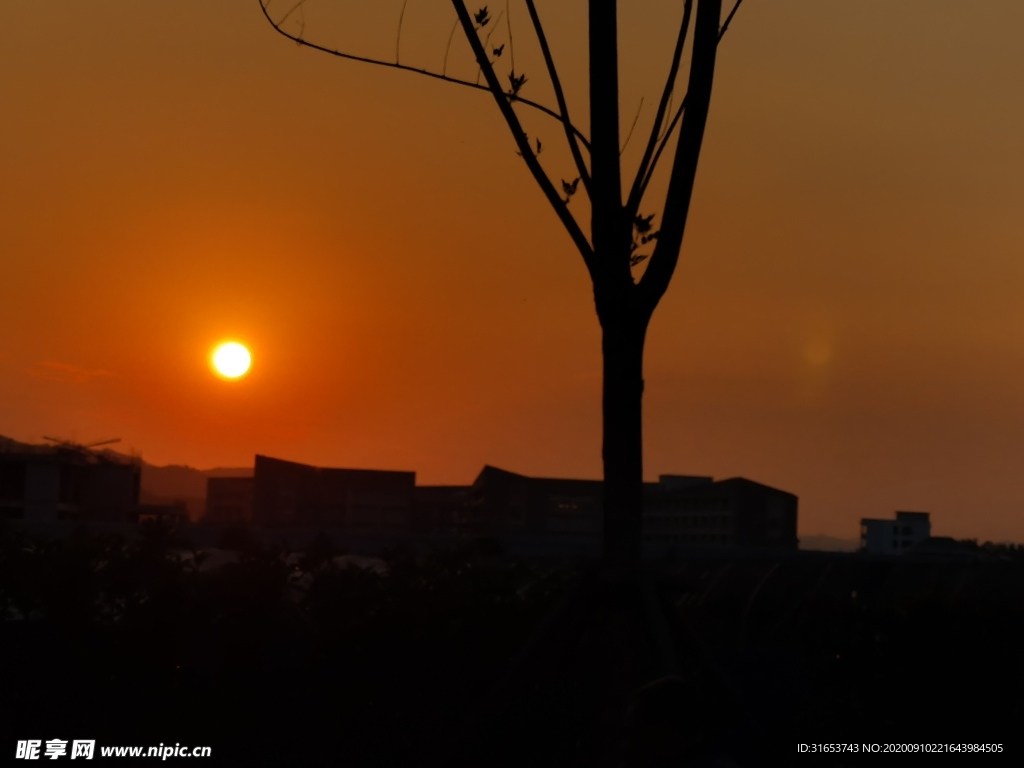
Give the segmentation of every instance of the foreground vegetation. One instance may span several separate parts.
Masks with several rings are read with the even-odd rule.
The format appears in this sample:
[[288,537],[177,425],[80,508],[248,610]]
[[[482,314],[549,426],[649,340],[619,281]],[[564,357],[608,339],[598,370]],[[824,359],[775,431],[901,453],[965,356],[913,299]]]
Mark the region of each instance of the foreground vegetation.
[[419,765],[407,751],[454,740],[461,720],[560,591],[564,574],[512,564],[498,565],[473,547],[418,558],[398,551],[386,554],[387,572],[335,565],[330,551],[312,551],[297,560],[275,550],[252,550],[220,568],[204,571],[201,560],[181,555],[168,531],[154,528],[137,541],[85,535],[42,541],[8,530],[0,536],[0,607],[4,615],[1,708],[15,716],[6,725],[12,738],[93,738],[113,744],[206,744],[229,749],[240,765],[308,764],[321,753],[354,765]]
[[[771,756],[798,740],[973,739],[1009,743],[1023,715],[1024,568],[1019,560],[920,563],[837,556],[692,560],[661,565],[655,590],[677,665],[671,684],[638,696],[636,686],[659,675],[651,637],[623,629],[633,612],[597,601],[547,638],[528,666],[508,666],[571,590],[578,571],[513,561],[480,544],[426,555],[389,551],[378,569],[347,566],[323,539],[299,554],[245,546],[234,561],[213,568],[175,541],[172,531],[153,527],[134,540],[85,534],[44,541],[12,529],[0,529],[0,610],[4,653],[0,658],[0,709],[10,714],[2,726],[6,739],[96,739],[99,743],[211,745],[219,764],[397,766],[456,764],[463,749],[466,765],[620,765],[631,754],[626,741],[654,744],[681,766],[724,753],[737,765],[776,764]],[[463,726],[484,710],[487,714],[477,738]],[[495,685],[510,668],[519,671],[496,690]],[[849,758],[831,756],[828,765],[847,765]]]

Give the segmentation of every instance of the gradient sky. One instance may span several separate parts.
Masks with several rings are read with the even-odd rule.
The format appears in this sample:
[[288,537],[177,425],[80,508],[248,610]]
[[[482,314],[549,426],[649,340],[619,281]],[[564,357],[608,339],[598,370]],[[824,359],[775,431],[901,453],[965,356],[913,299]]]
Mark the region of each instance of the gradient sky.
[[[269,29],[255,0],[55,0],[6,4],[0,32],[0,434],[32,442],[49,434],[84,441],[118,437],[152,464],[250,465],[254,452],[322,465],[416,470],[422,483],[468,483],[485,462],[530,475],[600,477],[600,336],[586,270],[532,181],[488,95],[407,74],[331,58],[289,43]],[[1020,98],[1024,5],[1009,0],[970,4],[952,0],[747,0],[720,49],[713,101],[680,268],[651,325],[646,358],[645,461],[649,480],[662,473],[746,476],[800,496],[800,533],[856,537],[859,520],[903,509],[931,511],[934,534],[1024,542],[1024,102]],[[623,2],[623,121],[627,127],[646,98],[624,161],[634,161],[656,102],[681,2]],[[391,58],[400,2],[349,2],[332,14],[311,1],[304,20],[306,37]],[[579,123],[585,128],[585,2],[539,2]],[[445,0],[412,0],[403,35],[403,60],[438,68],[453,13]],[[222,338],[238,338],[253,348],[254,371],[234,384],[211,376],[206,355]],[[522,94],[544,99],[543,70],[527,43],[524,11],[512,3],[518,69],[531,79]],[[542,157],[553,176],[571,176],[555,124],[530,117],[527,129],[551,147]],[[457,37],[448,71],[476,76]],[[659,187],[645,208],[660,211]]]

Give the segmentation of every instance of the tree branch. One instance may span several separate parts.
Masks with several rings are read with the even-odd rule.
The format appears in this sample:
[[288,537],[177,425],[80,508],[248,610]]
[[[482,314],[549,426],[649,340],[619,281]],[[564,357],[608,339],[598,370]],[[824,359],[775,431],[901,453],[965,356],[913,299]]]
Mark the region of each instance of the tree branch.
[[[676,126],[683,115],[687,104],[687,93],[683,99],[664,135],[661,139],[654,157],[651,162],[641,186],[637,200],[637,208],[650,182],[659,160]],[[718,34],[718,43],[722,39],[743,0],[736,0]]]
[[593,250],[584,233],[540,165],[526,135],[512,106],[512,97],[504,92],[478,36],[472,19],[463,0],[451,0],[468,41],[479,64],[483,70],[488,89],[492,94],[529,169],[580,252],[593,279],[597,279],[598,271]]
[[719,37],[719,41],[723,37],[731,23],[733,18],[738,10],[743,1],[744,0],[736,0],[733,7],[727,17],[720,30]]
[[658,145],[658,141],[668,104],[672,96],[691,17],[693,0],[686,0],[681,24],[669,71],[648,141],[626,203],[626,210],[630,220],[637,214],[641,200],[648,170],[653,166],[652,158]]
[[544,31],[537,13],[534,0],[525,0],[528,11],[536,33],[549,74],[562,120],[570,150],[578,172],[589,197],[591,181],[589,172],[572,129],[572,125],[563,91]]
[[719,33],[718,23],[721,17],[721,0],[699,0],[694,28],[694,42],[689,75],[687,98],[690,104],[682,124],[669,184],[660,233],[646,270],[638,285],[643,303],[652,312],[667,288],[677,264],[691,199],[700,151],[710,103]]
[[[287,32],[280,26],[281,22],[276,22],[271,18],[267,9],[268,0],[259,0],[261,10],[270,25],[277,33],[299,45],[344,59],[371,64],[427,76],[442,81],[482,91],[491,91],[488,86],[434,72],[427,69],[415,67],[399,63],[352,54],[307,41],[301,37]],[[564,124],[565,120],[558,112],[536,101],[516,96],[516,100],[553,118]],[[574,126],[568,125],[569,129],[584,148],[590,152],[590,143],[586,136]],[[304,0],[295,5],[301,5]]]

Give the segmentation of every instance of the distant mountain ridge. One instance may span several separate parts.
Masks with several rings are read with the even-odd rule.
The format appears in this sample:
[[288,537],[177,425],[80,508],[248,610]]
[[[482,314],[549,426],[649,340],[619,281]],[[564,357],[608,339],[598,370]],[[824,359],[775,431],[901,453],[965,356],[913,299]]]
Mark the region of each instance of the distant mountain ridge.
[[253,468],[216,468],[208,470],[202,470],[180,465],[157,466],[142,462],[140,501],[146,504],[168,504],[176,502],[184,502],[187,506],[189,518],[194,521],[198,520],[205,512],[206,491],[207,479],[211,477],[252,477]]

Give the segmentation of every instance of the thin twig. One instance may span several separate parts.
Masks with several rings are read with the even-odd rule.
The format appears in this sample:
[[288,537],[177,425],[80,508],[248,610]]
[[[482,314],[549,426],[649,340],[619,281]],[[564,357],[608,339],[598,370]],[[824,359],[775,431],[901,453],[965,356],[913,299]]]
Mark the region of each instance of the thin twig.
[[511,17],[509,9],[509,0],[506,0],[505,14],[510,52],[510,62],[512,71],[515,72],[514,45],[511,24]]
[[400,61],[400,46],[402,30],[402,26],[406,9],[409,0],[404,0],[399,19],[396,43],[396,51],[395,62],[397,65]]
[[[664,136],[667,129],[667,123],[666,125],[662,119],[662,124],[659,129],[659,133],[658,140],[660,141]],[[672,112],[672,101],[674,97],[674,90],[670,94],[667,107],[667,112]]]
[[[673,131],[684,113],[687,100],[685,95],[669,126],[660,142],[639,189],[638,204],[650,182],[660,157],[668,142]],[[719,31],[718,42],[723,38],[733,17],[744,0],[737,0]],[[633,197],[631,193],[630,200]]]
[[711,97],[720,31],[722,0],[700,0],[695,15],[693,42],[686,101],[693,99],[680,128],[680,134],[670,173],[664,208],[670,215],[663,217],[658,239],[645,271],[638,284],[638,300],[652,311],[664,294],[677,264],[694,186],[701,146],[704,137]]
[[671,134],[675,128],[684,113],[687,101],[687,97],[685,95],[682,101],[659,144],[657,149],[650,163],[646,174],[642,182],[638,191],[638,200],[642,198],[650,182],[661,155],[667,144]]
[[579,251],[592,278],[595,282],[599,279],[600,267],[594,257],[593,248],[564,201],[540,165],[527,136],[512,105],[512,101],[502,87],[488,58],[479,38],[475,33],[473,22],[463,0],[452,0],[466,37],[478,62],[483,67],[488,88],[495,100],[512,134],[520,153],[532,174]]
[[489,47],[490,40],[496,30],[499,23],[501,19],[504,15],[504,11],[501,11],[495,19],[490,31],[484,40],[484,43],[483,43],[485,50]]
[[659,144],[659,135],[674,88],[689,27],[694,0],[686,0],[681,23],[669,71],[656,114],[652,129],[626,203],[626,208],[631,218],[637,212],[649,172],[657,161],[656,149]]
[[571,122],[562,86],[553,59],[548,42],[533,0],[526,0],[526,5],[539,42],[552,85],[560,113],[563,119],[567,141],[580,178],[589,197],[591,180],[589,171],[580,151],[578,143],[570,128]]
[[455,23],[454,23],[448,38],[445,55],[443,62],[442,75],[446,75],[447,63],[453,39],[455,32],[459,25],[460,24],[457,18]]
[[[486,51],[490,46],[490,40],[497,28],[497,26],[504,14],[504,10],[497,15],[494,23],[491,27],[491,30],[486,37],[483,44]],[[482,68],[478,67],[478,71],[476,81],[478,85],[482,74]]]
[[736,0],[735,4],[726,19],[721,28],[719,36],[719,41],[723,37],[739,7],[742,4],[743,0]]
[[630,129],[619,151],[620,156],[622,154],[628,145],[630,139],[635,128],[642,109],[644,99],[641,97],[639,105]]
[[[348,53],[305,40],[286,31],[270,17],[267,8],[267,0],[260,0],[261,10],[268,22],[277,33],[297,44],[340,58],[375,65],[426,76],[445,82],[463,86],[480,91],[491,91],[488,86],[479,84],[426,69],[398,63]],[[561,115],[552,109],[536,101],[517,96],[515,100],[563,123],[565,122]],[[574,126],[569,127],[580,143],[589,151],[591,145],[585,135]]]
[[303,5],[307,0],[298,0],[284,15],[281,19],[279,23],[284,23],[292,13]]

